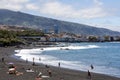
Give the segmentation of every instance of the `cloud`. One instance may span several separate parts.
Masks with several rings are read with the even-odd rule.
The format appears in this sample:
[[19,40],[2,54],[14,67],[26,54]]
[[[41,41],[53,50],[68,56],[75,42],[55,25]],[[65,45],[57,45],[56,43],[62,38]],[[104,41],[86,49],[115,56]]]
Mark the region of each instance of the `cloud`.
[[0,3],[0,8],[5,9],[15,10],[19,10],[23,9],[23,4],[27,3],[29,0],[1,0]]
[[[107,15],[107,14],[101,6],[95,6],[90,8],[79,9],[75,9],[73,6],[64,4],[56,1],[54,2],[48,2],[44,4],[43,5],[41,9],[40,8],[40,13],[47,14],[53,16],[59,17],[74,18],[85,18],[89,19],[90,18],[94,18],[103,17]],[[100,5],[100,1],[99,3],[98,0],[93,0],[97,3],[95,4],[99,4]]]
[[31,10],[38,10],[39,8],[36,4],[32,3],[28,3],[30,4],[25,5],[26,9]]
[[10,3],[19,3],[17,4],[21,3],[24,3],[30,1],[28,0],[3,0],[1,1],[6,1]]
[[0,8],[8,9],[18,11],[18,10],[20,11],[24,10],[28,11],[28,10],[32,12],[33,11],[35,11],[37,14],[39,11],[39,14],[42,14],[51,16],[55,18],[65,18],[70,19],[68,18],[73,19],[82,19],[80,18],[89,19],[94,18],[103,17],[107,15],[107,12],[100,6],[102,6],[102,2],[99,1],[101,0],[93,0],[93,1],[95,5],[88,8],[86,5],[86,8],[82,9],[78,8],[80,9],[76,9],[73,5],[69,5],[58,1],[59,0],[38,0],[34,1],[30,0],[1,0],[0,3]]
[[93,26],[100,28],[104,28],[109,29],[115,31],[119,31],[120,30],[120,26],[116,26],[108,24],[87,24]]
[[95,5],[99,6],[103,5],[102,1],[101,3],[100,0],[94,0],[92,1],[96,4]]
[[48,14],[56,16],[66,16],[66,17],[70,15],[71,13],[72,11],[73,13],[73,10],[71,6],[62,4],[58,2],[47,2],[49,3],[45,3],[42,7],[40,11],[42,13]]

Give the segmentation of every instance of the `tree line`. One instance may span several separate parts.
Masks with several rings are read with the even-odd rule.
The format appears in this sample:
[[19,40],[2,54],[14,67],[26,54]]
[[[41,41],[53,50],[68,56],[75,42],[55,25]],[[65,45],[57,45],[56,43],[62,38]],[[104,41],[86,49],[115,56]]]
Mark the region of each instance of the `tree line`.
[[39,31],[33,30],[26,30],[18,31],[4,30],[0,30],[0,46],[12,46],[20,44],[24,44],[24,40],[20,39],[19,36],[44,36],[44,33]]

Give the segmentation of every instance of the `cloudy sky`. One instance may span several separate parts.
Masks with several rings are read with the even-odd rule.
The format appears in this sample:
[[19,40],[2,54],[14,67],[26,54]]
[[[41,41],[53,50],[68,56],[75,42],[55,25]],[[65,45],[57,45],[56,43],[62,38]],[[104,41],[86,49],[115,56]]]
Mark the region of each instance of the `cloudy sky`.
[[42,16],[46,17],[53,18],[66,21],[75,22],[83,24],[92,25],[97,27],[106,28],[117,31],[120,31],[120,0],[0,0],[0,8],[3,9],[8,9],[16,11],[19,11],[32,14],[35,15]]

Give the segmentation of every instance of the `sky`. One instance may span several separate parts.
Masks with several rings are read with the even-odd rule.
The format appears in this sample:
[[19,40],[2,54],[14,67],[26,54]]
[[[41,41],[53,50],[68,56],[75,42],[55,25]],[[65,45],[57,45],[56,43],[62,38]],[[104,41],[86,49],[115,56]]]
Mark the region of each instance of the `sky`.
[[35,15],[46,17],[52,18],[60,20],[68,21],[77,23],[89,25],[101,28],[105,28],[110,29],[116,31],[120,31],[120,4],[120,0],[0,0],[0,9],[7,9],[15,11],[19,11]]

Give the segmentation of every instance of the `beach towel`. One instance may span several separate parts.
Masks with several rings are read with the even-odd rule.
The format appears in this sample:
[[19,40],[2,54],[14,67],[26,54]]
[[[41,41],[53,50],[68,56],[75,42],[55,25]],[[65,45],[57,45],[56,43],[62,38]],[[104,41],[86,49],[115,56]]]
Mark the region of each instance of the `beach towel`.
[[45,78],[51,78],[48,76],[43,75],[40,77]]
[[26,70],[26,72],[34,72],[31,68],[30,70]]
[[21,72],[17,72],[16,74],[17,76],[22,75],[24,74]]

